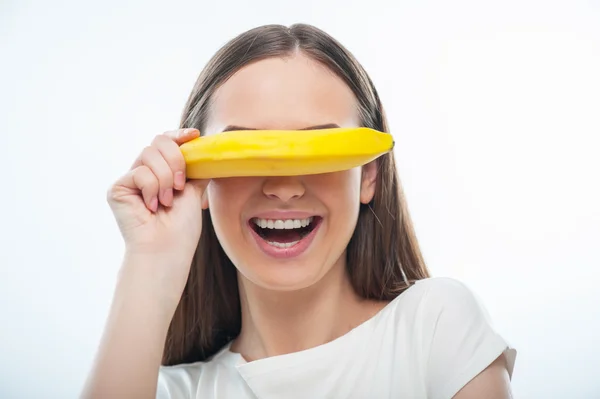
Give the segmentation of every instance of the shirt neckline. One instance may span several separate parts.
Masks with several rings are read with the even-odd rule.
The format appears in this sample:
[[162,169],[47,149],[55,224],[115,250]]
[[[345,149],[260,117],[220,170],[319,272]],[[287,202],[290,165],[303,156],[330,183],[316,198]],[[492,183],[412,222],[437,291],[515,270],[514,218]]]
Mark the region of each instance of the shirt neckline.
[[214,360],[218,359],[234,367],[243,375],[249,376],[264,372],[274,368],[289,367],[309,362],[317,361],[322,358],[328,358],[332,353],[345,346],[351,345],[355,340],[357,345],[361,343],[357,341],[363,340],[365,335],[360,332],[369,333],[377,324],[379,320],[389,314],[406,293],[412,289],[418,281],[417,281],[397,296],[371,317],[344,334],[330,341],[314,347],[291,353],[273,356],[248,362],[243,357],[240,353],[231,351],[232,340],[226,344],[216,356]]

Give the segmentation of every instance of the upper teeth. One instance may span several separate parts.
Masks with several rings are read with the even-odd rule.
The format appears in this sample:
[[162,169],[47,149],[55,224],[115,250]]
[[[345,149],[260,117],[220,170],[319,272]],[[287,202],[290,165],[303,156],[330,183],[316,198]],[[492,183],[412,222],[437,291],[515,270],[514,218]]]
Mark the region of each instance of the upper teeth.
[[292,229],[304,227],[308,226],[312,221],[314,217],[310,217],[305,219],[296,219],[276,220],[255,218],[253,221],[256,225],[262,228],[275,229]]

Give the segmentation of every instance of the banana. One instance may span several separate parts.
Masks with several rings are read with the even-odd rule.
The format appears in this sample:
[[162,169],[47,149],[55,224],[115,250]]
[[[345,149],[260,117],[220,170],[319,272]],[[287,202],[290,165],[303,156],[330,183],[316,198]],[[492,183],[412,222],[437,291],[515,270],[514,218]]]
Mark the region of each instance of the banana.
[[202,136],[182,144],[180,148],[186,163],[187,178],[196,179],[251,176],[287,176],[316,174],[340,171],[363,165],[392,150],[394,146],[394,140],[390,134],[363,127],[357,128],[335,128],[311,130],[255,130],[229,131],[208,136]]

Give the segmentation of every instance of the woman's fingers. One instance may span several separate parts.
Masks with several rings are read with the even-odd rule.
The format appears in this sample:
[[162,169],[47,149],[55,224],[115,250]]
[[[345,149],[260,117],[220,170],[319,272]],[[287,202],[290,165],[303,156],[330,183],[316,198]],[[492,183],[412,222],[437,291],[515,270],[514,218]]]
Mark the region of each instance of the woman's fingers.
[[200,133],[198,129],[190,128],[186,128],[188,129],[181,129],[171,132],[169,132],[175,134],[174,141],[179,145],[181,145],[187,142],[200,136]]
[[[140,193],[145,206],[152,212],[156,212],[158,208],[158,203],[159,181],[148,166],[142,165],[129,171],[118,180],[114,184],[109,191],[109,202],[121,202],[123,198],[135,193],[136,197]],[[123,192],[122,188],[126,189]]]
[[[168,131],[155,137],[151,145],[145,148],[131,166],[130,172],[121,179],[121,185],[125,186],[130,185],[132,189],[137,188],[141,190],[133,180],[133,177],[144,183],[146,188],[142,192],[144,201],[149,209],[156,211],[159,203],[165,206],[171,206],[173,202],[174,190],[183,190],[186,182],[186,167],[185,160],[179,146],[201,135],[198,129],[191,128]],[[154,176],[153,181],[149,182],[150,177],[148,171]],[[140,169],[143,165],[146,169]],[[127,180],[127,184],[122,183]]]
[[[200,136],[199,130],[191,128],[181,129],[170,131],[165,132],[157,137],[165,136],[171,140],[179,146],[186,142],[191,140]],[[134,169],[142,164],[141,155],[135,160],[130,169]]]
[[141,191],[144,202],[149,210],[155,213],[158,209],[158,200],[159,182],[154,173],[146,166],[140,166],[133,171],[132,178],[134,185]]
[[164,206],[172,206],[174,175],[169,165],[159,150],[155,145],[151,146],[147,147],[142,151],[142,165],[148,167],[158,180],[158,201]]
[[171,170],[173,183],[173,188],[177,190],[182,190],[185,185],[186,178],[185,174],[186,170],[186,166],[185,161],[178,144],[170,138],[164,135],[160,135],[155,138],[152,144],[153,148],[155,146]]
[[186,179],[186,167],[184,158],[180,150],[179,146],[184,143],[200,136],[200,132],[197,129],[190,128],[168,131],[155,137],[151,145],[145,148],[132,165],[131,170],[135,170],[141,166],[147,166],[157,179],[158,185],[156,196],[159,202],[165,206],[171,206],[173,202],[173,189],[178,190],[184,190]]

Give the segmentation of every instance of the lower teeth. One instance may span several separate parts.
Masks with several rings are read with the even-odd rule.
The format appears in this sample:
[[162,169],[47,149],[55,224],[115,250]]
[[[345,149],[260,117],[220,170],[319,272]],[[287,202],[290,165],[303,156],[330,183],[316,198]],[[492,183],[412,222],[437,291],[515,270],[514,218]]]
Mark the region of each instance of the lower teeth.
[[275,242],[271,241],[267,241],[268,244],[278,248],[283,248],[283,249],[292,247],[292,246],[296,245],[299,241],[299,240],[295,241],[286,243]]

